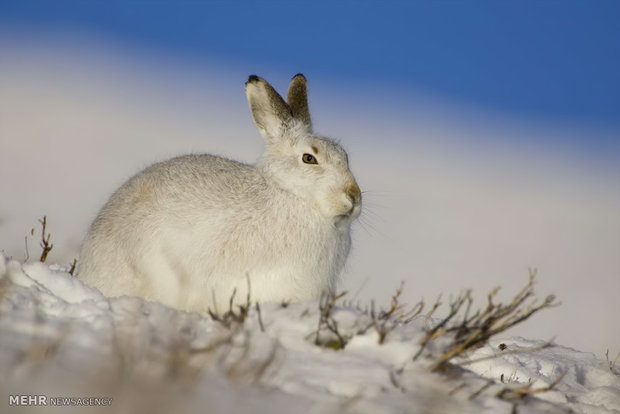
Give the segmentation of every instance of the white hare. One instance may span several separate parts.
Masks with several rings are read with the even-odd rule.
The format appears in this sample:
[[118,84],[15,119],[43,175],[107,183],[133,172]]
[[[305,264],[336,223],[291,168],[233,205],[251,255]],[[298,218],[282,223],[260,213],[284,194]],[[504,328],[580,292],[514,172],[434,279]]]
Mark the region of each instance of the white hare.
[[226,310],[231,297],[236,289],[235,303],[245,303],[249,284],[252,301],[296,301],[318,298],[323,291],[333,290],[350,250],[350,224],[361,212],[361,192],[349,168],[347,153],[332,140],[312,134],[305,77],[299,73],[291,80],[286,101],[264,80],[252,74],[244,86],[254,121],[266,143],[265,152],[254,166],[211,155],[186,155],[152,165],[129,180],[112,195],[90,227],[81,250],[80,278],[108,296],[132,295],[160,302],[181,309],[201,312]]

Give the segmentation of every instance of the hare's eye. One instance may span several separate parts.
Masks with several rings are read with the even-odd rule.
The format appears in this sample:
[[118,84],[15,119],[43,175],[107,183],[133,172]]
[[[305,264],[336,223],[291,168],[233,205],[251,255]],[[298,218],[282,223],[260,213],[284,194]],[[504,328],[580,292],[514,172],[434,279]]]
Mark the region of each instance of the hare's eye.
[[302,155],[302,161],[307,164],[318,164],[317,160],[316,159],[313,155],[306,153]]

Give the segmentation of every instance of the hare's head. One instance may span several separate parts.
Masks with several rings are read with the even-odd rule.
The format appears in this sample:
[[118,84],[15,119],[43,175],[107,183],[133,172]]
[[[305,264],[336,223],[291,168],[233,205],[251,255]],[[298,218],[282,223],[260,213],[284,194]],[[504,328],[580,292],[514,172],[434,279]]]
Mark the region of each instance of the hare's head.
[[252,75],[246,83],[246,92],[251,112],[255,123],[266,143],[266,151],[257,164],[258,168],[279,186],[314,206],[322,215],[332,220],[337,227],[344,227],[359,215],[361,208],[361,192],[349,168],[347,155],[343,148],[330,139],[312,134],[310,114],[308,108],[306,78],[299,73],[291,81],[287,96],[287,102],[263,79]]

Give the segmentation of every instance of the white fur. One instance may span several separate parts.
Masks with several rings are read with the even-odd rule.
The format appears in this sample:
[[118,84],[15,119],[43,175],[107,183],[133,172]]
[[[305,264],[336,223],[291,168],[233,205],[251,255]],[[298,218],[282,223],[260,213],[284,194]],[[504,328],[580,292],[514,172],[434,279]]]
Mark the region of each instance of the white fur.
[[[113,194],[93,223],[82,246],[80,278],[109,296],[131,295],[158,301],[177,308],[199,312],[227,310],[229,300],[236,288],[235,303],[245,303],[249,278],[252,301],[295,301],[318,298],[322,292],[334,288],[350,248],[350,222],[360,214],[362,196],[349,169],[345,151],[331,140],[310,134],[310,126],[289,113],[284,115],[272,109],[282,104],[269,94],[270,86],[259,77],[245,84],[252,114],[266,142],[265,153],[254,166],[211,155],[187,155],[152,165],[129,180]],[[305,153],[313,154],[318,149],[316,165],[304,163],[301,156]]]

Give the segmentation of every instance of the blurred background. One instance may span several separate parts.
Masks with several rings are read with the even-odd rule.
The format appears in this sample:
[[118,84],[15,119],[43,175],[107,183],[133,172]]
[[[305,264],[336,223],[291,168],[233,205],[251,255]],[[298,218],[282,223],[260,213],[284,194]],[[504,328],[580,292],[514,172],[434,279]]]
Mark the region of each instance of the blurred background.
[[538,294],[555,293],[563,304],[513,329],[510,334],[550,340],[602,356],[620,351],[620,10],[616,1],[422,2],[329,2],[37,1],[3,1],[0,11],[0,249],[23,261],[27,234],[31,259],[38,257],[39,218],[47,214],[54,247],[48,260],[65,266],[77,256],[82,238],[101,205],[127,178],[153,162],[189,152],[210,152],[251,163],[259,157],[263,145],[249,115],[243,85],[249,74],[262,75],[284,95],[290,78],[300,71],[307,76],[315,132],[338,139],[349,152],[351,166],[364,193],[364,214],[354,228],[354,246],[341,284],[356,300],[386,303],[401,281],[405,281],[404,298],[411,303],[472,288],[480,299],[494,286],[503,286],[499,297],[506,298],[527,282],[528,268],[538,268]]

